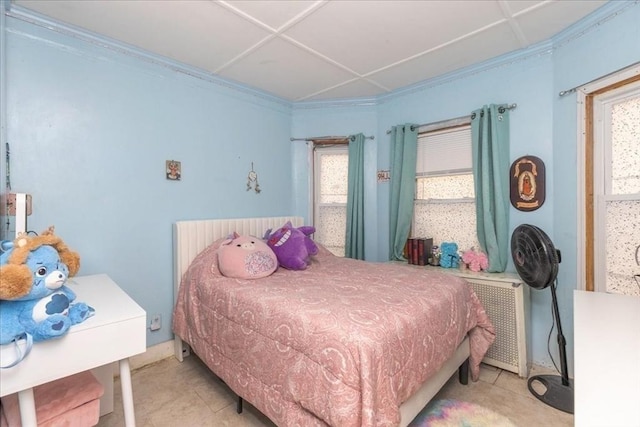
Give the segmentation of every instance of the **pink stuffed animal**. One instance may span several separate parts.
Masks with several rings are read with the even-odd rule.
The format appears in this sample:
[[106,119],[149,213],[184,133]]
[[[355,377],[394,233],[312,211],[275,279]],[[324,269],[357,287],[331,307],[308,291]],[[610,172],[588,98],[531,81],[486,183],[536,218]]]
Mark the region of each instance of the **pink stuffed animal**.
[[486,270],[488,267],[488,260],[487,255],[482,252],[476,252],[474,248],[462,253],[462,261],[469,266],[470,271],[478,272],[482,270]]
[[265,277],[271,274],[277,269],[278,265],[276,256],[269,246],[260,239],[252,236],[242,236],[235,232],[229,238],[222,243],[217,252],[220,272],[227,277],[246,279],[253,279]]

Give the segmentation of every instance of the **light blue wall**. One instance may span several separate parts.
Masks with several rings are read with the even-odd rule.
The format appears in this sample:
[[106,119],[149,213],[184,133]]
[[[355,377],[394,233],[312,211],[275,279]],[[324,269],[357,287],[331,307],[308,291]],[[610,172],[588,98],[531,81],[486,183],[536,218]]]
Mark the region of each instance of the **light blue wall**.
[[[578,132],[577,109],[585,107],[577,105],[575,92],[560,98],[559,92],[582,85],[634,64],[640,64],[640,2],[613,2],[606,5],[600,13],[586,19],[581,25],[589,30],[579,33],[580,37],[570,37],[566,40],[560,35],[554,44],[554,78],[550,96],[553,102],[553,150],[555,179],[551,181],[556,201],[553,212],[554,232],[553,238],[556,246],[562,250],[562,261],[558,276],[558,297],[565,335],[568,342],[569,364],[573,363],[573,290],[585,284],[578,283],[577,264],[577,250],[578,236],[584,232],[577,229],[577,218],[583,207],[577,205],[577,194],[585,183],[576,174],[578,145],[577,136]],[[535,301],[533,309],[540,313],[546,313],[551,303],[549,294]],[[605,256],[603,248],[596,248],[596,258]],[[543,351],[542,336],[537,336],[538,350]],[[545,320],[545,328],[550,328],[550,320]],[[576,29],[567,29],[566,34],[571,34]]]
[[[452,76],[431,86],[418,88],[405,94],[390,96],[380,101],[377,107],[377,128],[375,144],[377,151],[377,169],[389,169],[389,137],[386,132],[394,125],[404,123],[428,123],[467,115],[484,104],[497,103],[517,103],[517,109],[510,111],[511,135],[511,160],[524,155],[534,155],[543,159],[547,168],[547,182],[551,183],[554,179],[552,134],[553,114],[551,93],[553,82],[553,62],[549,46],[543,46],[531,51],[527,57],[518,56],[494,66],[487,65]],[[377,184],[376,201],[378,216],[378,226],[373,230],[377,235],[377,252],[372,256],[367,245],[367,260],[382,261],[388,259],[388,207],[389,183]],[[529,223],[539,226],[553,236],[553,211],[554,201],[553,186],[548,186],[546,203],[534,212],[524,213],[511,208],[511,230],[521,223]],[[342,123],[352,117],[357,117],[363,108],[356,105],[336,112],[333,106],[322,109],[316,109],[315,113],[302,116],[294,114],[294,127],[313,127],[318,120],[323,121],[326,116],[332,112],[340,119],[331,124]],[[533,316],[532,331],[535,342],[546,341],[546,318],[548,313],[547,309],[543,314]],[[546,360],[546,349],[537,344],[534,348],[534,360]],[[370,182],[375,183],[375,174],[370,174]],[[539,299],[540,295],[533,295],[534,302]]]
[[[487,103],[518,103],[511,113],[511,159],[527,154],[539,156],[547,166],[547,200],[541,209],[528,213],[511,210],[511,229],[524,222],[542,227],[562,252],[558,293],[571,370],[573,356],[572,293],[576,286],[577,204],[575,95],[559,98],[557,92],[599,77],[640,60],[640,5],[636,2],[611,2],[592,16],[550,42],[376,99],[292,104],[221,81],[193,77],[93,43],[44,29],[9,17],[4,24],[7,90],[1,102],[6,103],[7,138],[11,145],[13,190],[33,194],[34,213],[29,219],[29,228],[40,231],[52,223],[70,246],[82,254],[81,274],[108,273],[150,314],[163,314],[164,329],[148,334],[148,346],[170,339],[170,318],[172,305],[171,224],[177,219],[297,214],[309,218],[308,150],[304,142],[290,142],[288,138],[362,133],[376,137],[366,143],[366,259],[384,262],[388,251],[388,184],[376,182],[376,169],[389,169],[389,143],[386,131],[393,125],[409,122],[426,123],[462,116]],[[548,365],[547,337],[551,323],[550,293],[546,291],[532,291],[533,362]],[[183,181],[173,183],[164,179],[164,160],[182,160]],[[260,195],[245,191],[246,176],[253,160],[263,191]],[[552,353],[556,355],[554,334],[551,341]]]
[[[541,158],[546,164],[546,201],[540,209],[526,213],[511,208],[510,230],[525,222],[543,228],[563,255],[558,278],[558,294],[560,314],[567,345],[569,372],[573,373],[573,290],[577,288],[577,213],[576,200],[578,188],[576,173],[577,122],[575,95],[559,99],[558,92],[599,77],[640,61],[640,5],[636,2],[611,2],[592,15],[552,40],[524,50],[376,99],[375,140],[377,169],[389,169],[389,139],[386,133],[393,125],[408,123],[422,124],[464,116],[487,103],[517,103],[517,108],[511,112],[511,139],[510,156],[512,160],[524,155],[533,155]],[[343,129],[350,129],[346,121],[357,123],[364,113],[372,110],[370,103],[365,107],[345,100],[338,109],[335,103],[308,105],[305,114],[298,114],[298,109],[294,108],[294,129],[304,129],[315,135],[331,134]],[[531,328],[533,348],[532,358],[535,364],[553,366],[547,350],[547,341],[552,324],[551,291],[547,289],[541,291],[531,290],[532,310]],[[367,196],[376,198],[377,214],[377,227],[370,228],[377,236],[367,235],[367,242],[377,241],[377,248],[366,247],[368,260],[385,261],[388,255],[388,184],[377,184],[377,192]],[[550,349],[559,367],[555,329],[551,335]],[[300,186],[293,191],[301,201],[306,199],[306,187]],[[306,171],[298,170],[299,177],[306,176]],[[514,271],[511,260],[507,269]],[[294,161],[301,161],[302,157],[294,156]],[[372,174],[371,183],[376,181]]]
[[[29,219],[27,228],[38,232],[53,224],[69,246],[81,254],[81,274],[107,273],[150,314],[162,314],[163,329],[148,333],[148,346],[171,339],[172,283],[172,222],[183,219],[289,215],[292,211],[290,164],[291,106],[283,101],[196,78],[9,17],[6,21],[7,97],[8,142],[11,148],[11,182],[13,191],[31,193],[34,214]],[[182,161],[182,180],[178,182],[165,180],[165,161],[171,159]],[[262,190],[261,195],[246,190],[247,176],[253,161]]]
[[[499,65],[486,64],[449,77],[419,90],[399,96],[390,97],[381,103],[379,111],[379,131],[384,133],[394,125],[407,122],[421,124],[470,115],[472,111],[486,104],[517,104],[517,108],[510,112],[511,133],[510,137],[511,143],[510,154],[512,160],[526,154],[541,157],[551,170],[552,158],[548,154],[551,150],[551,134],[552,112],[550,106],[551,99],[544,95],[552,81],[552,60],[546,46],[542,46],[528,52],[526,56],[521,55],[511,58],[505,57]],[[547,229],[552,225],[551,214],[553,202],[553,194],[548,194],[547,201],[542,208],[526,216],[512,208],[511,215],[512,230],[525,219]],[[389,138],[381,138],[379,167],[386,170],[389,166]],[[385,204],[388,197],[388,186],[379,194],[381,203]],[[383,247],[388,247],[388,236],[384,235]],[[554,176],[547,176],[547,180],[552,180]],[[389,213],[385,211],[385,222]]]

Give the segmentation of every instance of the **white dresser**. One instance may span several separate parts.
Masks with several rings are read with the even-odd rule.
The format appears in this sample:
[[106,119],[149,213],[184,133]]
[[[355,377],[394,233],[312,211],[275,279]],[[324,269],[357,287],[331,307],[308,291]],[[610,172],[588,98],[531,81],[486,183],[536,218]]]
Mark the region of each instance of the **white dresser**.
[[625,427],[640,426],[640,298],[636,297],[596,292],[590,292],[575,290],[574,295],[574,359],[575,427]]
[[[113,407],[113,362],[119,362],[126,427],[135,426],[132,389],[128,358],[146,351],[146,312],[105,274],[95,275],[70,278],[67,284],[77,295],[77,301],[86,303],[95,309],[95,315],[80,324],[72,326],[68,333],[61,338],[35,343],[29,355],[21,362],[12,368],[0,370],[0,397],[18,392],[22,421],[22,425],[29,426],[36,425],[35,407],[32,387],[87,370],[92,370],[105,389],[105,395],[101,400],[101,415]],[[15,359],[13,346],[0,346],[0,359],[3,365]]]

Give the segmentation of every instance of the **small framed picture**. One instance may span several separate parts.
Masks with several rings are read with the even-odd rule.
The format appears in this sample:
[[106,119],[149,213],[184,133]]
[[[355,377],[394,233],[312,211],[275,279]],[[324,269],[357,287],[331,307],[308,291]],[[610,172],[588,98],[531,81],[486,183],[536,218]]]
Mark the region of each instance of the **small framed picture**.
[[166,179],[176,181],[181,179],[181,162],[173,160],[166,160]]

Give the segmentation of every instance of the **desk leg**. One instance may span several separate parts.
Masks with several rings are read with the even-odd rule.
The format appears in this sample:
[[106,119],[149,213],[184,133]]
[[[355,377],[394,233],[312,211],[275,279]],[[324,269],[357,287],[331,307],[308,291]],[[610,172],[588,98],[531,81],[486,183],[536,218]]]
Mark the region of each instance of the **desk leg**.
[[135,427],[135,417],[132,387],[129,360],[127,359],[123,359],[119,361],[120,373],[120,378],[122,390],[122,397],[124,410],[125,422],[126,427]]
[[29,388],[21,391],[18,394],[20,414],[21,414],[21,424],[24,426],[36,426],[37,424],[35,401],[34,396],[33,389]]

